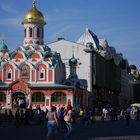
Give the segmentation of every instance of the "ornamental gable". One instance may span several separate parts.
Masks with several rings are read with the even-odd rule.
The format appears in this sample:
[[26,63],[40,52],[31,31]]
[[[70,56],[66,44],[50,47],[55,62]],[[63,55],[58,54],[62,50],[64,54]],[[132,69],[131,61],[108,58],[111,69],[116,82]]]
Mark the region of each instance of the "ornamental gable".
[[16,81],[11,84],[11,88],[12,92],[15,92],[20,90],[21,91],[25,93],[27,93],[28,85],[23,81],[18,80]]
[[13,57],[13,59],[24,59],[25,56],[24,55],[20,53],[16,53]]
[[39,58],[43,58],[40,56],[42,55],[36,52],[34,52],[30,54],[29,58],[35,58],[33,59]]

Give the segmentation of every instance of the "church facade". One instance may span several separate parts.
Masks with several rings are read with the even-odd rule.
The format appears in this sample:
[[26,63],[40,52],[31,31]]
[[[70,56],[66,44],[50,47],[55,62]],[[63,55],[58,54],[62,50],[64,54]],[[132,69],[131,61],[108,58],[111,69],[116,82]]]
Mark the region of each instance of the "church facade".
[[[44,26],[46,23],[43,15],[36,7],[34,2],[32,9],[27,12],[22,23],[24,27],[24,38],[23,45],[17,47],[15,51],[11,52],[8,49],[8,48],[4,42],[0,43],[0,103],[3,108],[11,108],[15,106],[15,101],[23,99],[27,107],[34,107],[39,106],[42,108],[50,108],[51,105],[58,106],[64,106],[68,104],[74,105],[78,103],[74,102],[75,94],[76,94],[74,85],[67,85],[69,84],[64,85],[64,81],[66,81],[65,66],[61,59],[61,55],[55,51],[51,51],[51,50],[48,46],[44,45]],[[88,86],[85,86],[84,92]]]

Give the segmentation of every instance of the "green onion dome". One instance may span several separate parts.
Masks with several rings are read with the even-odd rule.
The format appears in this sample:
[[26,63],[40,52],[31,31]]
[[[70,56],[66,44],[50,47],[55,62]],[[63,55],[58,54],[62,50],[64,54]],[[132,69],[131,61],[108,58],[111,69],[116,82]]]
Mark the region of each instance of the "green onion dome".
[[1,42],[0,45],[0,51],[8,51],[8,49],[7,45],[3,42]]
[[69,65],[77,65],[78,61],[77,60],[73,55],[72,58],[69,59]]

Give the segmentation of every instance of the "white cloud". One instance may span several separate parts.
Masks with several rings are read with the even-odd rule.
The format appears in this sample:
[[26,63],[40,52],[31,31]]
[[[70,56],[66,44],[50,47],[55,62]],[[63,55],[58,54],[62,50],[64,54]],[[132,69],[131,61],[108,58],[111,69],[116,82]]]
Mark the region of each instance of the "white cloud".
[[59,37],[64,37],[64,38],[68,35],[66,34],[70,34],[71,31],[74,31],[72,30],[76,28],[74,24],[64,25],[63,23],[62,25],[58,24],[57,26],[53,26],[47,27],[50,29],[46,31],[46,34],[51,34],[51,36],[46,36],[46,38],[45,39],[50,41],[55,40]]
[[7,37],[3,34],[0,34],[0,41],[3,40],[7,39],[5,38]]
[[21,23],[22,20],[19,18],[7,18],[5,19],[0,19],[0,25],[12,25],[16,27],[20,27]]
[[17,13],[17,10],[13,7],[7,4],[1,4],[0,6],[0,10],[1,9],[9,14],[13,14]]

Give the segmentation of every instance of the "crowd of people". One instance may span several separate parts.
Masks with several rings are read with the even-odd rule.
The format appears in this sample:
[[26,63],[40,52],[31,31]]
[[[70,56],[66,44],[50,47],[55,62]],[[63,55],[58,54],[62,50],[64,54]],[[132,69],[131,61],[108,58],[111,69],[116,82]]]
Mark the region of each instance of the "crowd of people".
[[71,105],[67,105],[66,107],[56,107],[52,106],[49,111],[47,108],[45,111],[43,110],[38,106],[37,105],[36,109],[32,109],[32,107],[28,108],[18,107],[14,113],[13,110],[6,110],[6,108],[2,114],[2,107],[0,110],[0,126],[7,125],[14,125],[18,128],[22,126],[23,125],[32,125],[34,124],[45,125],[47,129],[47,139],[50,140],[55,140],[56,134],[59,130],[64,130],[65,134],[64,135],[64,140],[70,139],[73,132],[73,124],[75,124],[79,122],[84,125],[89,125],[93,123],[97,116],[101,118],[99,119],[103,122],[106,120],[116,121],[121,120],[125,120],[125,125],[129,127],[130,120],[132,116],[138,121],[140,118],[140,110],[138,107],[134,107],[126,106],[120,108],[116,107],[110,107],[96,108],[92,109],[87,107],[80,107],[79,110],[75,110]]

